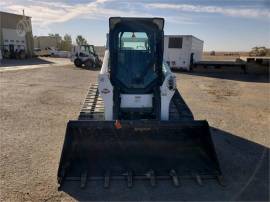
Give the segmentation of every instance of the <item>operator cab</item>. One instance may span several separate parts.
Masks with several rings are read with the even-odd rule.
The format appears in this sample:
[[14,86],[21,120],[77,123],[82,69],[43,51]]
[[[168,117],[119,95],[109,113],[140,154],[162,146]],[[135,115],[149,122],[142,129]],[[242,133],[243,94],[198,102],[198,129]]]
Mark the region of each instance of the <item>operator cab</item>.
[[136,94],[137,93],[149,93],[153,92],[153,88],[162,83],[162,67],[163,45],[163,32],[164,20],[160,18],[119,18],[115,17],[110,19],[109,47],[111,56],[110,59],[111,80],[113,84],[118,87],[122,93]]
[[92,45],[80,45],[80,53],[78,50],[79,54],[79,55],[76,56],[83,57],[88,57],[90,55],[95,55],[94,46]]
[[[115,119],[123,119],[160,118],[160,86],[162,85],[164,78],[162,71],[163,55],[163,39],[164,35],[163,31],[164,23],[164,19],[160,18],[126,18],[114,17],[109,20],[110,24],[109,41],[109,45],[110,59],[109,63],[110,73],[110,78],[111,82],[114,87],[114,115]],[[139,115],[141,113],[143,117]]]

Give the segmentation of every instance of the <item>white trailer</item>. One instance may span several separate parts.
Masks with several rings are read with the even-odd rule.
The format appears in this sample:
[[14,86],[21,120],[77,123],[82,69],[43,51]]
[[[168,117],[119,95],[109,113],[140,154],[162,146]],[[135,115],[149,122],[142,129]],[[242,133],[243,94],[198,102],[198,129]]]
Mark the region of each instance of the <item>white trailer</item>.
[[192,62],[201,61],[202,57],[203,49],[203,41],[191,35],[165,35],[164,40],[164,61],[173,69],[181,69],[189,71],[190,69],[190,65]]

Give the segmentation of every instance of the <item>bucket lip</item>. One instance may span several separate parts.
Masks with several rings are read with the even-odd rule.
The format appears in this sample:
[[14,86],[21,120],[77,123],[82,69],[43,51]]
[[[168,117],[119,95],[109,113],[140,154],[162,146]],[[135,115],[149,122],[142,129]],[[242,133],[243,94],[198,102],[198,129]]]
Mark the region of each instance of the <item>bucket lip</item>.
[[[179,120],[162,121],[158,120],[120,120],[120,121],[122,128],[160,128],[160,127],[164,128],[172,127],[176,128],[191,127],[205,127],[209,128],[209,123],[205,120],[195,120],[193,121]],[[115,128],[115,121],[108,121],[88,120],[71,120],[67,123],[68,127],[74,128],[81,127],[85,128],[86,127],[99,126],[111,128],[111,127]]]

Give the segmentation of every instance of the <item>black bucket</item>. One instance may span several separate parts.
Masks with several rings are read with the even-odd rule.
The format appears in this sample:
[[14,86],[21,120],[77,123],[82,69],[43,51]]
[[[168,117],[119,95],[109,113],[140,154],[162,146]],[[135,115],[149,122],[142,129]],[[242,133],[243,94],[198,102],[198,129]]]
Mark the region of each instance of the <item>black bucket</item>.
[[[67,129],[58,172],[58,182],[61,186],[64,180],[80,180],[83,187],[88,180],[103,180],[116,179],[148,179],[152,180],[159,179],[165,179],[185,177],[195,177],[200,183],[200,178],[219,177],[221,174],[217,157],[207,121],[145,121],[141,120],[137,121],[120,121],[121,128],[115,128],[115,122],[109,121],[103,121],[80,120],[76,121],[70,121],[67,125]],[[155,184],[153,180],[151,184]]]

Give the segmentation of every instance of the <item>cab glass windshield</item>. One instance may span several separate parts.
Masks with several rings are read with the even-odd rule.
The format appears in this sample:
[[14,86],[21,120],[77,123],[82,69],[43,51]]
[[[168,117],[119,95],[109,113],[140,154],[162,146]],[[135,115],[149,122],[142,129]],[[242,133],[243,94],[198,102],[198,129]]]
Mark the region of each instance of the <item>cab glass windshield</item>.
[[120,32],[119,35],[119,49],[122,50],[150,50],[149,45],[149,40],[147,34],[144,32]]

